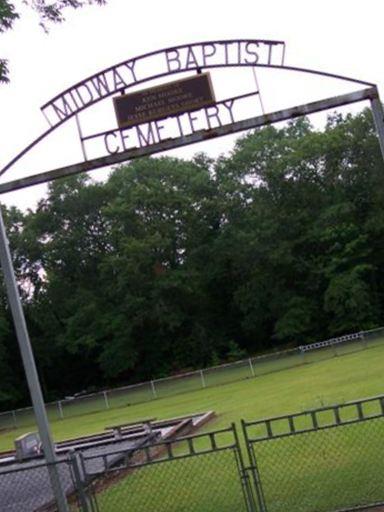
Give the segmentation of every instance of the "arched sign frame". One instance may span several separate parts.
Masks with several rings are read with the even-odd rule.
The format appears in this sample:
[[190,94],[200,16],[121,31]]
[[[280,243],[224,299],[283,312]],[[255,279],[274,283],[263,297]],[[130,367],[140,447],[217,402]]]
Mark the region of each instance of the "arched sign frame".
[[[116,94],[124,94],[133,87],[158,79],[183,73],[201,73],[212,69],[244,67],[276,69],[311,74],[346,81],[364,87],[358,91],[246,119],[216,126],[186,134],[180,133],[179,137],[163,140],[153,138],[140,147],[125,149],[100,158],[88,160],[84,151],[84,161],[0,184],[0,194],[84,172],[206,140],[255,128],[313,113],[365,100],[370,101],[383,159],[384,155],[384,115],[376,85],[365,81],[316,70],[284,65],[285,43],[280,41],[238,39],[201,42],[169,48],[145,54],[128,60],[106,69],[70,87],[45,104],[41,109],[49,124],[49,128],[28,145],[0,170],[0,176],[9,171],[13,165],[50,134],[70,119],[76,118],[81,145],[87,140],[82,134],[77,114],[98,102]],[[57,460],[43,398],[16,280],[2,213],[0,207],[0,260],[8,297],[39,432],[48,468],[49,476],[59,512],[69,512],[68,504],[57,467]],[[166,64],[165,71],[138,78],[138,65],[158,58]],[[276,64],[276,52],[279,59]],[[228,100],[237,100],[240,96]]]
[[[249,39],[209,41],[187,44],[150,52],[121,62],[86,78],[61,92],[40,108],[50,127],[28,145],[0,170],[0,177],[9,171],[15,163],[53,132],[71,119],[76,118],[80,142],[83,151],[84,161],[0,184],[0,194],[42,183],[73,174],[90,171],[100,168],[226,135],[235,133],[365,100],[370,100],[383,157],[384,159],[384,125],[381,105],[377,88],[373,83],[346,76],[313,69],[285,65],[285,45],[284,41]],[[179,137],[162,140],[160,135],[151,139],[149,144],[144,144],[137,147],[114,151],[103,157],[87,159],[84,147],[84,141],[100,136],[108,137],[123,131],[117,128],[89,136],[83,136],[78,115],[99,102],[118,94],[125,94],[133,88],[144,85],[152,81],[187,73],[197,73],[224,68],[237,68],[270,69],[321,76],[355,84],[364,88],[354,92],[345,94],[242,120],[207,129],[195,130],[188,134],[181,133]],[[138,68],[150,69],[153,62],[164,67],[164,70],[156,73],[139,73]],[[242,95],[226,99],[232,101],[240,99]],[[225,100],[215,103],[222,104]]]

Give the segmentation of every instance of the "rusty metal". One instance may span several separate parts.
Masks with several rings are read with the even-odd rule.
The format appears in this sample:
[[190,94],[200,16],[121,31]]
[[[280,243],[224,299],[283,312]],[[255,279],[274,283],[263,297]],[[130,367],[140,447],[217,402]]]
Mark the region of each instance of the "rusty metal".
[[[125,90],[133,85],[138,85],[147,81],[186,71],[198,71],[218,67],[252,66],[258,64],[259,55],[248,47],[261,48],[267,47],[268,51],[264,64],[268,66],[272,64],[272,48],[279,46],[286,47],[283,41],[248,39],[239,39],[237,40],[223,40],[199,42],[171,47],[151,52],[120,62],[82,80],[57,95],[41,107],[42,112],[46,113],[49,108],[55,109],[55,102],[62,100],[61,106],[65,109],[65,102],[76,108],[69,114],[65,116],[65,120],[80,111],[107,97]],[[166,57],[167,68],[164,72],[139,79],[136,75],[136,65],[144,60],[161,55]],[[171,69],[169,64],[176,60],[168,58],[177,55],[186,50],[191,60],[176,69]],[[218,64],[209,63],[208,59],[214,57],[218,46],[224,47],[224,58],[222,63]],[[118,70],[128,68],[130,75],[130,81],[124,79]],[[85,93],[88,87],[96,97],[92,99],[82,97],[81,90]],[[231,60],[228,48],[235,44],[236,55]],[[113,88],[106,82],[109,72],[113,78]],[[53,124],[54,126],[62,124],[63,120]],[[207,53],[208,49],[215,50],[214,53]],[[283,66],[283,58],[278,60]],[[195,55],[198,50],[199,56]]]
[[[42,112],[47,114],[48,109],[52,109],[60,119],[51,126],[58,126],[74,115],[108,96],[123,92],[133,85],[137,86],[146,82],[174,74],[190,71],[197,71],[228,67],[264,67],[309,73],[347,81],[359,84],[371,86],[375,84],[338,74],[329,73],[311,69],[288,66],[284,65],[285,45],[284,41],[250,40],[238,39],[240,40],[223,40],[202,42],[178,46],[147,53],[131,59],[126,60],[103,70],[79,82],[57,95],[41,107]],[[184,50],[192,53],[190,60],[174,69],[168,65],[164,72],[153,74],[140,79],[136,76],[135,67],[141,61],[157,56],[179,55]],[[207,54],[205,49],[214,48],[220,45],[227,49],[232,44],[249,51],[249,45],[253,45],[257,48],[267,46],[269,50],[265,62],[261,62],[255,51],[249,53],[250,59],[239,51],[237,58],[230,60],[228,50],[224,52],[223,63],[209,63],[208,59],[216,54]],[[271,56],[272,48],[282,46],[282,54],[279,64],[274,63]],[[128,68],[131,80],[125,80],[118,70]],[[108,73],[112,74],[112,85],[107,82]],[[202,53],[196,56],[197,49]],[[60,100],[60,107],[56,104]],[[171,62],[176,59],[170,59]]]
[[[45,115],[50,108],[58,118],[56,122],[51,124],[52,127],[59,126],[79,112],[112,95],[124,92],[131,87],[143,84],[149,81],[189,71],[200,72],[204,70],[217,69],[229,67],[255,67],[277,69],[307,73],[332,78],[362,85],[372,86],[375,84],[346,76],[305,68],[286,66],[281,59],[281,64],[275,64],[270,61],[263,63],[258,61],[252,62],[235,61],[231,62],[227,59],[220,64],[199,62],[196,59],[196,64],[188,67],[184,66],[176,69],[167,69],[163,72],[149,75],[140,79],[136,77],[132,82],[122,80],[122,76],[109,79],[113,82],[112,86],[107,80],[107,73],[116,73],[119,68],[130,63],[146,59],[156,55],[167,55],[171,52],[177,52],[183,49],[210,45],[242,43],[247,44],[282,44],[284,43],[261,42],[256,40],[214,41],[171,48],[149,53],[139,57],[117,64],[81,81],[56,96],[40,108]],[[88,96],[94,93],[95,97],[83,98],[81,102],[77,95],[82,87],[88,89]],[[60,100],[60,107],[56,104]]]
[[[212,106],[219,106],[225,104],[223,103],[249,98],[253,96],[259,95],[259,91],[254,91],[252,92],[243,94],[224,99],[213,104]],[[102,132],[98,132],[93,134],[87,135],[82,135],[81,141],[85,141],[104,136],[118,131],[122,131],[124,130],[115,129],[111,129]],[[194,110],[190,111],[193,112]],[[175,116],[177,115],[176,113]]]
[[[267,68],[295,72],[299,72],[332,78],[370,87],[376,87],[372,83],[341,75],[305,68],[286,66],[284,62],[285,54],[285,45],[284,41],[248,39],[241,39],[237,40],[222,40],[201,42],[167,48],[141,55],[105,69],[81,81],[57,95],[40,108],[49,123],[50,127],[21,151],[0,170],[0,177],[35,146],[62,124],[80,112],[93,105],[97,102],[119,92],[123,92],[130,87],[139,85],[157,79],[185,72],[186,68],[174,69],[167,69],[163,72],[149,75],[141,79],[135,76],[135,81],[128,85],[124,84],[115,76],[116,87],[112,89],[105,86],[105,77],[107,72],[114,72],[122,66],[130,66],[134,70],[135,63],[157,56],[172,55],[172,52],[192,51],[193,49],[200,48],[200,61],[194,63],[192,59],[187,70],[192,72],[229,67],[234,68],[238,67]],[[228,51],[224,51],[224,62],[217,64],[209,62],[210,56],[209,50],[211,50],[221,44],[226,49],[232,45],[236,48],[250,52],[251,56],[255,54],[254,48],[268,49],[268,53],[265,64],[255,58],[253,60],[238,51],[240,58],[231,60]],[[48,110],[60,97],[65,102],[72,101],[71,112],[67,112],[62,119],[53,122],[49,120]],[[81,91],[83,86],[83,97],[87,83],[93,81],[100,93],[98,97],[88,102],[81,102]],[[272,57],[272,49],[281,48],[282,54],[277,65]]]
[[384,160],[384,116],[383,107],[378,95],[374,96],[376,97],[371,98],[371,107],[373,115],[375,125],[378,136],[381,152],[383,158]]
[[171,149],[185,146],[202,141],[259,127],[317,112],[365,100],[370,100],[377,97],[378,93],[375,87],[355,92],[286,109],[236,122],[210,130],[201,130],[186,136],[168,140],[142,148],[137,148],[76,164],[0,184],[0,194],[20,189],[76,174],[120,163],[137,158],[150,155]]

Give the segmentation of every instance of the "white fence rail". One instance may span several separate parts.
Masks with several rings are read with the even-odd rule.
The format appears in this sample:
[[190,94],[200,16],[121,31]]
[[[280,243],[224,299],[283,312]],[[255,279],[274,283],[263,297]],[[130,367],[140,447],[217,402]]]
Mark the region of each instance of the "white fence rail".
[[[51,420],[60,419],[113,408],[122,407],[157,399],[163,398],[177,394],[245,379],[254,378],[269,373],[342,355],[376,346],[384,340],[384,327],[347,335],[278,352],[274,352],[238,361],[198,370],[182,374],[117,388],[48,403],[46,405],[48,415]],[[0,412],[0,431],[33,425],[34,417],[32,407]]]
[[316,342],[311,344],[300,346],[299,349],[304,352],[325,347],[330,346],[348,341],[351,341],[360,339],[364,339],[364,332],[357,333],[341,336],[342,337],[333,338],[320,342]]

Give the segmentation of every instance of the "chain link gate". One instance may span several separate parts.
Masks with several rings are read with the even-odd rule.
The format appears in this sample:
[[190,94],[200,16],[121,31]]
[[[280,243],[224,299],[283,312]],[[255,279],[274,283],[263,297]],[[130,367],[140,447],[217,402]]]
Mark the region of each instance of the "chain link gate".
[[74,476],[78,486],[80,509],[84,512],[134,512],[138,511],[153,512],[258,512],[251,486],[249,473],[245,468],[235,424],[228,428],[171,440],[152,442],[144,446],[123,451],[109,451],[100,455],[88,456],[78,453],[72,456]]
[[269,418],[252,422],[242,421],[253,481],[258,493],[261,512],[327,512],[343,510],[362,510],[369,506],[384,504],[384,395],[372,398],[290,415]]
[[[224,429],[167,440],[154,437],[143,446],[131,441],[130,448],[99,446],[97,454],[90,455],[85,452],[72,452],[69,457],[56,463],[71,512],[289,512],[329,512],[353,510],[362,510],[369,506],[384,505],[384,395],[371,398],[294,414],[274,417],[250,422],[242,420],[242,427],[250,466],[245,465],[235,425]],[[23,467],[4,469],[0,472],[0,510],[19,511],[56,512],[46,463],[33,461]]]

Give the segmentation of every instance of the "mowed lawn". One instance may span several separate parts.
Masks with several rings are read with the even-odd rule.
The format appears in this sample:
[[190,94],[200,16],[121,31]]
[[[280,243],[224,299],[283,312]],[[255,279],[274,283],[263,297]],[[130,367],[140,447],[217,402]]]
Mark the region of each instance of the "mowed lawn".
[[[82,435],[103,431],[106,426],[120,423],[129,422],[146,417],[155,417],[162,419],[202,411],[214,410],[218,417],[206,426],[206,430],[224,427],[243,418],[249,420],[305,410],[311,408],[337,403],[384,393],[384,339],[383,343],[377,344],[367,349],[321,361],[283,370],[236,382],[171,396],[139,404],[123,406],[119,408],[53,421],[51,425],[54,440],[58,441]],[[27,431],[35,430],[33,426],[26,428],[11,430],[0,435],[0,450],[12,449],[14,439]]]

